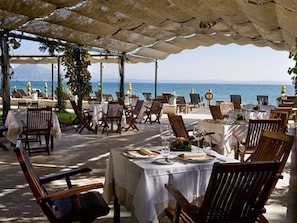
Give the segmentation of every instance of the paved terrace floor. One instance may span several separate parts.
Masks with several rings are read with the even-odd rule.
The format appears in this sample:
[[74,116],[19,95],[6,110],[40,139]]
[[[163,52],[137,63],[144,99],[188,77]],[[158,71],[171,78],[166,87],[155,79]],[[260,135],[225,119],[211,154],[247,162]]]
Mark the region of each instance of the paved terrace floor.
[[[104,176],[110,149],[119,147],[144,145],[148,146],[153,145],[160,145],[159,128],[159,124],[138,124],[139,131],[131,130],[124,132],[120,135],[116,134],[111,134],[107,136],[100,133],[96,135],[85,130],[81,134],[75,133],[73,126],[62,130],[62,135],[61,139],[55,139],[54,145],[54,150],[49,156],[45,154],[37,154],[32,156],[31,160],[39,175],[44,175],[74,167],[87,166],[91,167],[93,170],[90,174],[79,177],[75,182],[80,183],[104,182]],[[39,223],[48,222],[46,218],[37,204],[26,182],[22,172],[14,154],[13,148],[11,148],[7,151],[0,150],[0,173],[1,177],[0,186],[0,222],[22,222]],[[286,208],[289,179],[289,168],[287,167],[285,171],[285,178],[279,182],[271,198],[266,205],[267,211],[266,216],[271,223],[276,223],[289,222],[286,219],[287,206]],[[199,118],[210,118],[209,110],[197,108],[192,111],[191,114],[183,115],[186,125],[195,122]],[[121,222],[127,223],[131,222],[130,213],[122,207],[121,216]],[[96,222],[109,223],[113,222],[113,209],[109,215],[97,220]],[[50,184],[50,190],[57,189],[62,182],[56,182],[56,184]],[[167,115],[163,115],[161,121],[168,122]],[[169,222],[165,218],[160,222]],[[290,166],[290,161],[287,165]]]

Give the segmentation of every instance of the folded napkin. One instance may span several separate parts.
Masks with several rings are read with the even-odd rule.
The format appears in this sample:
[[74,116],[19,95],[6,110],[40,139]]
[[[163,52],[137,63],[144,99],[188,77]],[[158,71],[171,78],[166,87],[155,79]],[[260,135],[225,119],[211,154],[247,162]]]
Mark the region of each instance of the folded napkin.
[[190,153],[183,153],[179,155],[180,157],[184,159],[199,160],[213,159],[213,157],[208,155],[207,153],[192,153],[188,152]]
[[142,148],[138,150],[126,150],[125,153],[132,156],[137,157],[146,157],[159,155],[157,153],[145,148]]
[[140,154],[145,155],[152,156],[157,154],[155,153],[150,150],[146,148],[140,148],[139,151]]

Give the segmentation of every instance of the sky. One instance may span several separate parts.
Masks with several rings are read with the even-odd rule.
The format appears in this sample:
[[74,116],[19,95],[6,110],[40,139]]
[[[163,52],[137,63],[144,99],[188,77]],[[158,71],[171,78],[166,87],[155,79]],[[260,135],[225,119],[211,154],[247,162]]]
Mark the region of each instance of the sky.
[[[225,45],[216,45],[206,47],[200,47],[190,50],[185,50],[178,54],[172,54],[164,60],[158,60],[158,81],[186,82],[195,83],[257,83],[261,84],[265,83],[270,84],[270,83],[285,84],[291,83],[290,75],[287,72],[288,68],[293,66],[294,62],[290,59],[288,51],[278,51],[274,50],[269,47],[258,47],[251,45],[240,46],[235,44]],[[126,64],[125,65],[125,79],[138,80],[154,81],[155,75],[155,63],[150,63]],[[22,39],[20,48],[16,50],[11,50],[10,55],[35,55],[44,54],[39,51],[39,43],[23,40]],[[119,79],[119,69],[117,64],[109,64],[104,64],[103,75],[103,79]],[[99,64],[93,64],[90,69],[94,82],[99,80]],[[51,65],[42,65],[50,70]]]

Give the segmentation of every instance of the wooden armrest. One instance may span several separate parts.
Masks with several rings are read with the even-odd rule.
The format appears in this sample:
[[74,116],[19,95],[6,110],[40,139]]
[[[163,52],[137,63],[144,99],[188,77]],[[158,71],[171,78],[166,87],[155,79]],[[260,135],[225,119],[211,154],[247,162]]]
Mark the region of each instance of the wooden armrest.
[[185,213],[194,219],[196,219],[198,214],[199,214],[199,209],[195,208],[189,202],[182,194],[180,191],[171,184],[165,184],[165,188],[171,193],[176,200],[178,205],[180,206]]
[[37,202],[41,202],[43,200],[50,200],[52,201],[63,198],[78,194],[79,193],[84,192],[95,189],[102,188],[103,188],[103,184],[101,183],[94,183],[92,184],[84,185],[82,186],[74,187],[70,189],[62,191],[47,195],[47,196],[37,198]]
[[231,134],[236,138],[236,140],[242,144],[245,144],[245,138],[244,138],[239,135],[235,133]]
[[79,174],[89,172],[93,171],[92,170],[92,169],[88,167],[84,167],[82,168],[78,168],[70,170],[64,171],[63,171],[49,175],[45,176],[39,178],[41,183],[43,184],[47,183],[64,178]]

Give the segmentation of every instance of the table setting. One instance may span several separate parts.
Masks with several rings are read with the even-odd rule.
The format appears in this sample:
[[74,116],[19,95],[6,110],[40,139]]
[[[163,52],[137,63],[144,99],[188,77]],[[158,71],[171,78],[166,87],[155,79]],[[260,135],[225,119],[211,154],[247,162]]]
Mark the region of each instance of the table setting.
[[164,187],[164,183],[172,183],[178,187],[189,200],[192,200],[203,196],[209,179],[212,168],[214,162],[239,162],[232,158],[224,156],[206,148],[199,148],[195,145],[191,145],[191,150],[182,150],[178,151],[172,147],[171,130],[167,125],[160,127],[160,135],[162,142],[156,146],[151,146],[145,145],[137,147],[124,147],[111,149],[105,175],[105,183],[103,196],[107,203],[112,201],[116,202],[120,205],[123,205],[132,212],[132,216],[133,222],[158,222],[166,206],[168,206],[172,199]]

